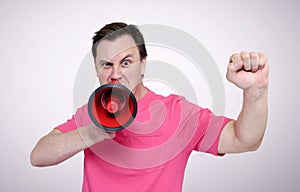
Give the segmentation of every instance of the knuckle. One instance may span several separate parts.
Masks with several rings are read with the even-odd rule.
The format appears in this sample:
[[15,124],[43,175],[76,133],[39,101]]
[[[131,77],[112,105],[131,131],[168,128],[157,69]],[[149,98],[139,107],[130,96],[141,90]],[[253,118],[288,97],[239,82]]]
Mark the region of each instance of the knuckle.
[[258,54],[255,52],[250,52],[249,54],[251,59],[257,59],[258,58]]
[[230,62],[234,62],[235,60],[236,54],[232,54],[230,57]]
[[243,60],[247,60],[250,59],[249,53],[245,52],[241,52],[241,57]]

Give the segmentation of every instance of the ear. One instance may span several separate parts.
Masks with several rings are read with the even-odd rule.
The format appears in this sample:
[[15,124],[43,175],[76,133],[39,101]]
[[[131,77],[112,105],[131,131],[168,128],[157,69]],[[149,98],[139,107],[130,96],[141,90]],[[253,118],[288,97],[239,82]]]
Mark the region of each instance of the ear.
[[145,74],[146,62],[146,57],[144,57],[141,61],[140,65],[141,63],[141,75],[143,76]]

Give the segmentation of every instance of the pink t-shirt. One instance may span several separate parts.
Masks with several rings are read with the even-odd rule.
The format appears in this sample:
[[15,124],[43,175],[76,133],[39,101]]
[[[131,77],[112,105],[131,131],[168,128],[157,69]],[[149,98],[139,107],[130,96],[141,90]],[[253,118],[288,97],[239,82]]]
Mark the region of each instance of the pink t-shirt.
[[[230,119],[222,116],[215,116],[210,110],[202,108],[189,102],[182,97],[175,95],[171,95],[167,97],[158,95],[149,90],[143,98],[138,101],[138,110],[137,115],[132,124],[125,129],[116,132],[115,138],[105,140],[85,150],[84,169],[83,192],[98,192],[102,191],[106,192],[163,192],[167,191],[174,192],[180,192],[182,189],[185,167],[190,153],[194,150],[218,155],[217,151],[220,134],[223,128]],[[71,131],[79,127],[89,125],[91,121],[88,114],[87,105],[82,106],[84,107],[79,108],[74,116],[65,123],[57,127],[60,131],[65,132]]]

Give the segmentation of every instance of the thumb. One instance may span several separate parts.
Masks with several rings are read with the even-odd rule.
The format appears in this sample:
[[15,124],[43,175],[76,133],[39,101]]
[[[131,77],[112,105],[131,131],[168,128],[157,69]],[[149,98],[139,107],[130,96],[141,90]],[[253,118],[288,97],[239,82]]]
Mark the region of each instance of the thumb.
[[116,131],[112,132],[105,131],[103,134],[103,138],[106,139],[111,139],[115,137],[115,132]]

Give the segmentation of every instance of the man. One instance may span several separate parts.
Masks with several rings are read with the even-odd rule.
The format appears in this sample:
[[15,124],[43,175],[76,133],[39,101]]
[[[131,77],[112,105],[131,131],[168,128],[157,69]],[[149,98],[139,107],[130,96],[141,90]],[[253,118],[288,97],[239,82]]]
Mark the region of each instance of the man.
[[227,153],[237,153],[256,150],[261,143],[266,128],[268,108],[268,74],[269,68],[266,57],[263,53],[245,52],[234,54],[230,57],[227,73],[227,79],[243,90],[243,107],[236,121],[228,118],[214,115],[210,110],[199,107],[187,101],[182,97],[175,95],[164,97],[156,94],[144,86],[142,79],[145,72],[147,53],[143,37],[136,26],[119,23],[113,23],[107,25],[95,33],[92,49],[98,78],[101,85],[114,82],[118,82],[131,90],[138,101],[138,110],[136,118],[130,126],[114,133],[106,132],[92,124],[87,111],[87,105],[82,106],[71,119],[54,129],[48,134],[39,140],[31,154],[31,163],[35,166],[46,166],[55,165],[69,158],[83,149],[85,154],[84,167],[84,178],[82,190],[85,192],[94,191],[170,191],[174,192],[182,190],[184,172],[189,155],[194,150],[219,155]]

